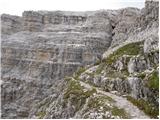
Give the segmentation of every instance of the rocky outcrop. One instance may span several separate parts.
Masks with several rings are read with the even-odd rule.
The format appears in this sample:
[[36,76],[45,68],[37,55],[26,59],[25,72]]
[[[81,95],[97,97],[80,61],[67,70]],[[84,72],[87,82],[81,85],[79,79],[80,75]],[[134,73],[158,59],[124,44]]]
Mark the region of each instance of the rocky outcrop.
[[158,36],[155,36],[151,37],[149,39],[145,40],[144,47],[144,52],[147,53],[148,53],[153,50],[158,49],[158,39],[160,38],[155,38]]
[[122,9],[118,14],[114,15],[112,19],[113,19],[112,22],[113,22],[112,25],[113,30],[112,33],[112,40],[113,38],[111,45],[113,47],[117,46],[118,45],[127,40],[127,38],[131,35],[129,34],[133,34],[134,30],[134,27],[137,22],[137,17],[139,16],[140,12],[140,10],[135,8],[125,8],[127,9]]
[[148,27],[154,27],[152,26],[157,27],[159,26],[158,20],[159,22],[159,1],[148,0],[150,1],[145,1],[145,9],[144,7],[141,11],[141,15],[139,19],[139,26],[140,26],[142,30],[146,28],[146,27],[150,28]]
[[158,58],[159,60],[159,53],[160,52],[156,51],[148,54],[146,54],[146,58],[143,56],[139,57],[135,57],[131,58],[128,64],[128,71],[129,73],[142,72],[147,69],[151,69],[156,66],[157,66],[159,62]]
[[111,48],[112,48],[119,45],[120,44],[122,44],[122,42],[133,40],[134,42],[134,40],[143,39],[141,38],[137,38],[135,39],[134,35],[136,36],[140,33],[147,29],[150,31],[152,31],[152,29],[157,29],[159,25],[158,21],[159,19],[159,2],[157,1],[146,1],[145,4],[145,8],[141,9],[141,10],[133,8],[130,8],[122,10],[118,13],[113,13],[111,14],[112,24],[113,28],[114,28],[112,33],[113,37],[112,43],[111,44]]

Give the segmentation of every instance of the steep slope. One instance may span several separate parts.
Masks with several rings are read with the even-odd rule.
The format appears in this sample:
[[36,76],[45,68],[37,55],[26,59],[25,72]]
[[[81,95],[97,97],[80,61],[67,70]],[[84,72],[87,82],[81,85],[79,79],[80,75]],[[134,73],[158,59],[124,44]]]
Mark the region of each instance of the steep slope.
[[54,101],[52,96],[49,97],[35,106],[35,108],[32,112],[32,116],[34,113],[34,118],[62,118],[60,117],[69,118],[89,118],[93,119],[94,118],[105,119],[109,119],[113,118],[117,119],[122,118],[120,119],[131,118],[139,118],[143,119],[150,118],[141,111],[135,106],[127,100],[127,99],[120,96],[115,95],[109,92],[104,91],[87,83],[77,80],[73,78],[67,78],[67,85],[66,89],[63,90],[64,94],[62,94],[58,97],[57,101]]
[[37,104],[32,111],[31,117],[40,118],[144,118],[157,118],[159,113],[159,107],[158,109],[159,101],[158,102],[159,94],[159,80],[158,69],[159,55],[158,46],[150,50],[150,52],[144,52],[145,45],[147,41],[143,41],[134,43],[130,43],[120,48],[108,57],[104,59],[100,62],[92,66],[79,68],[72,77],[66,77],[63,82],[63,86],[66,86],[59,91],[63,91],[57,96],[56,100],[51,96],[47,98],[43,101]]
[[105,91],[113,92],[114,93],[118,95],[125,96],[125,97],[136,105],[146,113],[152,117],[157,118],[159,112],[158,108],[159,102],[159,75],[158,71],[159,57],[159,52],[157,48],[153,50],[148,53],[143,53],[143,42],[140,42],[136,43],[132,43],[128,44],[125,46],[120,48],[112,54],[110,54],[108,58],[104,59],[101,63],[97,63],[97,66],[93,67],[92,67],[85,72],[79,76],[79,80],[86,82],[95,86],[99,87]]

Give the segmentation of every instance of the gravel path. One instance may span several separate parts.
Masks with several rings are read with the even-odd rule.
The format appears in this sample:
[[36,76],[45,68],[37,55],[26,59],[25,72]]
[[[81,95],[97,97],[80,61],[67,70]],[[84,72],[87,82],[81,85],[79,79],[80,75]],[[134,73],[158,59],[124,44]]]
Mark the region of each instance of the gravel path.
[[[108,92],[103,91],[95,87],[93,88],[96,88],[97,92],[97,93],[101,93],[102,94],[110,97],[117,102],[115,103],[117,107],[122,108],[128,113],[130,114],[131,119],[150,119],[150,117],[144,114],[145,113],[140,110],[125,98],[120,96],[115,95]],[[92,89],[93,87],[90,85],[81,81],[80,82],[81,86],[82,86],[88,89]]]

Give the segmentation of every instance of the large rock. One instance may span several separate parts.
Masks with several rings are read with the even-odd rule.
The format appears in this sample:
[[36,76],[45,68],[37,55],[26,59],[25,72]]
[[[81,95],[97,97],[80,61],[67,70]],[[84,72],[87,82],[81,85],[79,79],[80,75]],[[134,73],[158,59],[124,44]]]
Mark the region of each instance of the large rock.
[[159,40],[158,42],[159,38],[157,36],[153,36],[145,40],[144,45],[144,53],[148,53],[152,51],[153,50],[158,50],[159,48],[158,49],[158,44]]

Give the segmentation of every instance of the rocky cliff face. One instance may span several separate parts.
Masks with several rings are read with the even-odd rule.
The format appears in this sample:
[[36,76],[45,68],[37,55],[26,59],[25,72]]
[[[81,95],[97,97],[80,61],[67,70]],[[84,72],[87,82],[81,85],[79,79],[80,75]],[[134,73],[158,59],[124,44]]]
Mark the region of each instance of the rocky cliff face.
[[[2,87],[2,103],[4,104],[3,109],[4,114],[12,118],[19,116],[19,117],[27,117],[29,113],[23,113],[23,109],[29,109],[34,104],[27,104],[32,101],[43,100],[46,96],[51,94],[51,91],[47,92],[50,87],[55,85],[59,83],[64,76],[73,74],[73,73],[78,67],[94,63],[100,56],[109,46],[111,41],[111,33],[112,29],[108,18],[100,12],[96,12],[91,15],[86,16],[84,13],[81,15],[75,15],[75,13],[55,12],[43,12],[25,11],[21,19],[21,24],[17,25],[17,23],[10,21],[13,26],[17,26],[15,31],[14,28],[10,29],[10,27],[2,27],[2,31],[9,31],[2,34],[2,78],[4,83]],[[2,15],[2,24],[6,22],[6,15]],[[15,108],[11,109],[11,105],[7,104],[14,104]],[[16,19],[11,17],[15,22],[18,17]],[[22,116],[21,115],[21,106],[22,108]],[[30,98],[26,98],[29,94]],[[6,25],[9,26],[10,22]],[[17,29],[19,27],[22,29]],[[4,86],[7,85],[8,87]]]
[[22,18],[17,16],[7,15],[9,14],[3,14],[1,17],[1,28],[2,32],[1,30],[3,36],[3,34],[8,34],[9,34],[9,35],[14,33],[22,31]]
[[[148,102],[153,106],[151,107],[145,106],[143,110],[147,113],[145,109],[151,109],[152,113],[150,112],[151,117],[156,117],[157,105],[159,105],[158,100],[158,93],[157,82],[159,58],[158,43],[158,2],[154,2],[150,1],[145,3],[145,7],[141,10],[134,8],[128,8],[117,10],[86,12],[71,12],[55,11],[51,12],[47,11],[25,11],[21,17],[13,16],[4,14],[1,16],[2,24],[2,45],[1,49],[2,53],[1,62],[2,60],[2,87],[1,95],[2,101],[2,118],[137,118],[138,116],[141,118],[149,118],[142,112],[138,112],[138,107],[134,117],[133,111],[122,108],[127,104],[132,109],[133,105],[130,105],[122,95],[128,97],[128,100],[133,101],[134,99]],[[119,102],[119,99],[126,102],[124,105]],[[90,84],[88,88],[84,83]],[[116,97],[117,94],[122,97]],[[103,91],[99,91],[100,87]],[[139,101],[135,101],[139,105]],[[116,95],[111,95],[109,92]]]

